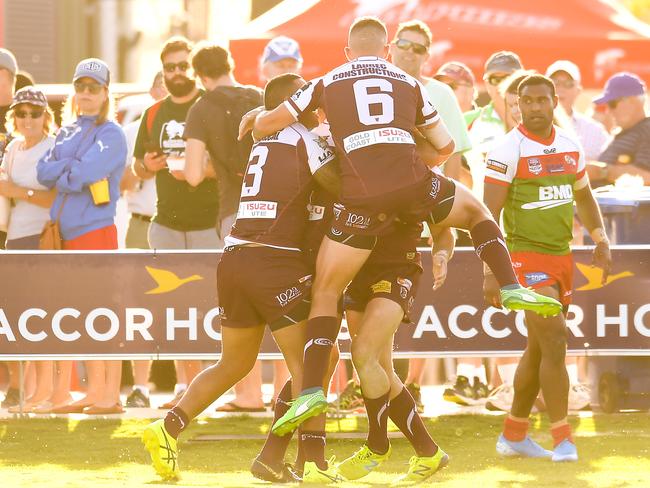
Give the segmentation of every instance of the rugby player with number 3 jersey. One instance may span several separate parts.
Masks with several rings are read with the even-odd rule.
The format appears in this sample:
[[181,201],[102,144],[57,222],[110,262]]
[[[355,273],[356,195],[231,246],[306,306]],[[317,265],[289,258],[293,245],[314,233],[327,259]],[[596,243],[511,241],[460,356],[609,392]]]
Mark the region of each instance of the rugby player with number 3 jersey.
[[[158,474],[167,479],[177,477],[179,471],[176,445],[178,436],[194,418],[248,373],[256,360],[267,323],[284,357],[296,388],[301,385],[304,339],[304,324],[309,311],[309,298],[312,275],[312,265],[301,250],[308,221],[308,203],[318,172],[334,159],[334,152],[304,125],[315,127],[318,123],[316,113],[304,113],[297,122],[253,145],[242,188],[238,213],[218,267],[217,282],[222,328],[222,355],[217,364],[204,370],[192,382],[178,404],[167,413],[166,417],[149,425],[143,433],[143,440]],[[277,76],[266,85],[264,97],[265,107],[271,109],[278,105],[305,82],[297,74]],[[288,393],[289,398],[298,393],[299,389]]]
[[[567,419],[569,383],[565,362],[567,339],[565,316],[571,300],[573,265],[569,244],[572,238],[574,202],[581,222],[589,230],[596,245],[593,255],[593,264],[603,269],[602,284],[606,283],[611,263],[609,246],[599,208],[592,194],[585,168],[585,158],[579,142],[575,136],[553,125],[553,112],[558,102],[553,81],[541,75],[529,75],[518,86],[518,102],[522,116],[522,124],[503,137],[488,154],[484,199],[496,220],[503,213],[507,244],[520,282],[562,302],[565,314],[547,318],[526,311],[527,347],[518,365],[514,381],[514,399],[497,444],[497,451],[505,456],[548,457],[555,461],[577,461],[578,455]],[[541,387],[550,420],[554,447],[552,452],[542,448],[528,436],[529,415]],[[500,307],[498,285],[493,276],[486,269],[484,287],[487,302]]]
[[[388,50],[386,27],[379,19],[358,18],[350,28],[346,52],[349,62],[304,86],[287,101],[274,110],[257,113],[254,123],[254,135],[263,137],[291,124],[302,113],[321,108],[326,114],[340,161],[342,182],[340,203],[335,206],[333,222],[319,249],[308,324],[302,392],[285,415],[274,424],[273,431],[280,435],[291,432],[303,421],[324,411],[327,405],[322,385],[331,349],[338,332],[337,308],[342,292],[367,260],[378,237],[390,233],[397,218],[407,222],[421,222],[470,229],[478,254],[494,272],[502,289],[504,306],[511,308],[525,308],[548,314],[560,313],[559,302],[522,288],[517,282],[500,230],[481,203],[468,198],[458,199],[459,194],[469,194],[446,177],[433,173],[416,153],[416,139],[421,138],[438,153],[432,164],[439,164],[454,151],[454,143],[419,81],[385,60]],[[249,121],[244,119],[239,133],[245,130]]]

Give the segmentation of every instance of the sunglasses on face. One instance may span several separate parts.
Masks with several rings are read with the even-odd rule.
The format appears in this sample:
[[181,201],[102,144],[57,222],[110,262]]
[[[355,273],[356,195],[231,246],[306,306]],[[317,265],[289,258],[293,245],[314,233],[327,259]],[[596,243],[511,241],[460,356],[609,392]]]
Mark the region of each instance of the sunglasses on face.
[[28,117],[31,117],[31,119],[37,119],[44,115],[44,110],[28,111],[23,110],[19,110],[14,112],[14,116],[19,119],[24,119]]
[[398,39],[392,43],[398,48],[402,50],[411,50],[414,54],[421,55],[426,54],[429,48],[425,45],[403,39]]
[[182,61],[178,63],[167,62],[169,63],[164,63],[163,66],[164,71],[170,73],[174,72],[178,68],[181,72],[185,72],[189,69],[190,65],[187,61]]
[[617,99],[607,102],[607,106],[612,110],[616,109],[618,105],[622,100],[623,99]]
[[499,85],[502,81],[508,77],[510,75],[500,75],[495,74],[488,76],[486,80],[490,85],[495,86]]
[[86,91],[94,95],[98,94],[103,89],[103,85],[97,83],[87,82],[89,83],[78,82],[74,82],[74,89],[76,93],[83,93]]

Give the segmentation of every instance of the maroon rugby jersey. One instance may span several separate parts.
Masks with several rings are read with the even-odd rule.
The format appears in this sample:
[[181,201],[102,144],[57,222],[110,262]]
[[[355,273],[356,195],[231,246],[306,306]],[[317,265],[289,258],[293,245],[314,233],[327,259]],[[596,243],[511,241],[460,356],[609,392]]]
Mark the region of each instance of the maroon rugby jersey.
[[425,178],[429,170],[416,154],[414,140],[411,134],[415,129],[436,122],[439,117],[424,88],[416,79],[382,58],[372,57],[362,57],[345,64],[306,84],[284,103],[295,117],[306,111],[312,111],[319,107],[325,111],[341,161],[342,187],[342,203],[359,202],[407,187]]
[[226,245],[234,245],[253,242],[274,247],[296,250],[301,248],[308,219],[307,207],[313,186],[312,174],[334,158],[334,152],[324,141],[300,124],[295,123],[273,135],[259,141],[252,148],[242,188],[236,221],[225,241]]

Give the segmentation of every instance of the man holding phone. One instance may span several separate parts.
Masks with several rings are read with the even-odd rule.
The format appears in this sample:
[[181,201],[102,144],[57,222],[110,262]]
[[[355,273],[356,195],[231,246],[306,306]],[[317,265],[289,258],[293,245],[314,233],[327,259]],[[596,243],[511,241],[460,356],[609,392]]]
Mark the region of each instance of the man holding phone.
[[[143,179],[155,178],[157,194],[156,212],[150,225],[148,238],[151,249],[216,249],[218,245],[218,236],[215,228],[218,214],[218,194],[214,172],[208,172],[204,180],[194,187],[186,182],[183,171],[185,158],[185,143],[183,136],[187,114],[190,108],[203,93],[196,85],[194,78],[189,75],[190,66],[189,59],[192,46],[186,38],[174,37],[166,42],[161,53],[164,83],[169,93],[167,97],[148,108],[143,114],[135,145],[132,169],[137,176]],[[201,361],[177,361],[177,380],[174,399],[161,407],[166,408],[173,407],[191,381],[201,370]]]

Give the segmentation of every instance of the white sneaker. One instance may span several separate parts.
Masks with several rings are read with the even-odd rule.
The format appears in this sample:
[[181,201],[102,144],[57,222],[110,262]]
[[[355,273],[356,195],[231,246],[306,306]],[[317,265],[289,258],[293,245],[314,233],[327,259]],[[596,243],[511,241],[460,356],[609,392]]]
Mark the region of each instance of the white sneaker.
[[570,386],[568,398],[568,409],[574,411],[581,410],[587,408],[590,404],[591,395],[589,386],[582,384],[575,384]]
[[510,411],[514,397],[514,386],[504,383],[492,391],[487,398],[486,407],[489,410],[493,410]]

